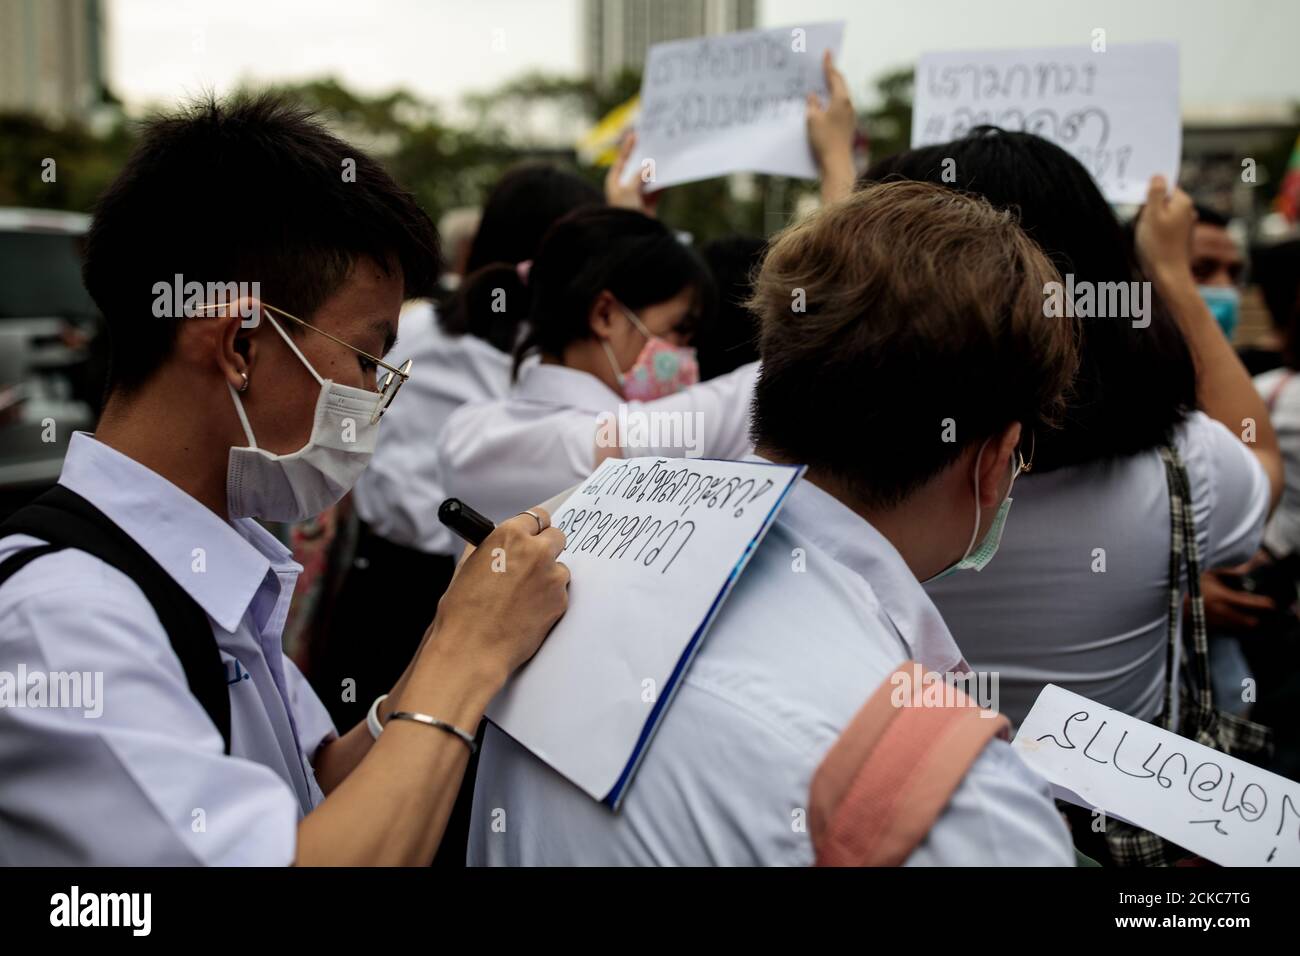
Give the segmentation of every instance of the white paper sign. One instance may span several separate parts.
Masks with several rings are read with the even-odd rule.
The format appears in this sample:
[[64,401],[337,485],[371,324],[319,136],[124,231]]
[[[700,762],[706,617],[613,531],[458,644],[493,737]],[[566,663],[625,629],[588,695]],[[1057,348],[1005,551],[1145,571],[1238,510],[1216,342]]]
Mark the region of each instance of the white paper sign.
[[760,463],[652,458],[608,459],[553,514],[551,522],[568,536],[561,559],[570,567],[569,609],[538,652],[494,700],[486,713],[493,723],[594,798],[616,808],[661,716],[702,637],[803,468]]
[[806,98],[809,91],[827,97],[822,58],[825,50],[838,54],[845,24],[841,22],[749,31],[656,44],[648,50],[641,88],[636,150],[624,176],[627,182],[640,175],[650,190],[742,171],[815,179],[818,171],[806,136]]
[[1063,799],[1103,811],[1151,831],[1207,859],[1223,865],[1300,866],[1300,784],[1247,763],[1051,684],[1043,689],[1012,743],[1026,763],[1045,777]]
[[[911,146],[943,143],[964,137],[973,126],[988,125],[1037,134],[1061,146],[1088,169],[1109,201],[1119,203],[1144,202],[1149,178],[1157,172],[1174,184],[1179,171],[1181,136],[1177,46],[1167,43],[1113,45],[1098,53],[1086,47],[985,51],[949,51],[923,54],[916,70]],[[963,182],[961,170],[954,170],[956,183]]]

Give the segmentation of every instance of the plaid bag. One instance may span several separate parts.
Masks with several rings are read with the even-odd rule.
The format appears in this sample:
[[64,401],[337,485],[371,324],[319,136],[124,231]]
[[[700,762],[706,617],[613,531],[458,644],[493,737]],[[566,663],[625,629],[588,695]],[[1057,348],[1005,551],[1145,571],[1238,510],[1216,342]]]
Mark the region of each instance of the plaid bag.
[[[1184,560],[1187,571],[1192,626],[1183,634],[1187,654],[1181,663],[1179,686],[1179,713],[1176,732],[1214,750],[1257,764],[1269,760],[1273,751],[1272,730],[1260,724],[1215,708],[1212,701],[1205,608],[1200,586],[1200,572],[1190,486],[1185,468],[1172,440],[1158,451],[1165,466],[1170,502],[1171,534],[1165,700],[1162,713],[1157,721],[1163,729],[1175,731],[1172,706],[1178,620],[1182,604],[1179,585]],[[1196,856],[1153,833],[1117,820],[1106,820],[1106,841],[1114,866],[1167,866],[1196,862]]]

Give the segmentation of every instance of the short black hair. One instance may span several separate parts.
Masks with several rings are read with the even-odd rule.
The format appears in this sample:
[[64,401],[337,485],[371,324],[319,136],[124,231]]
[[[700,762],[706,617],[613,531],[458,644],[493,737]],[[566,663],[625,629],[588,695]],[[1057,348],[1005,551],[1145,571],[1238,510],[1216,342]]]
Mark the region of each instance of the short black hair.
[[685,290],[693,290],[693,308],[683,325],[693,326],[708,319],[716,305],[715,291],[706,266],[696,252],[660,221],[628,208],[602,207],[580,209],[560,219],[544,236],[525,284],[511,267],[487,267],[468,279],[471,290],[500,288],[508,300],[526,303],[528,331],[515,350],[515,371],[531,352],[560,358],[568,344],[592,337],[589,321],[590,308],[601,291],[608,291],[632,311],[669,300]]
[[1194,206],[1198,223],[1205,224],[1213,227],[1226,229],[1229,224],[1229,219],[1225,216],[1217,211],[1201,203],[1195,203]]
[[[466,278],[489,267],[514,266],[534,257],[544,235],[557,220],[576,209],[604,205],[604,196],[599,189],[572,171],[547,163],[531,161],[512,166],[493,187],[487,199],[465,266]],[[440,327],[450,335],[471,334],[510,354],[520,338],[520,327],[526,316],[516,309],[493,308],[491,303],[480,302],[474,293],[484,287],[464,280],[440,316]]]
[[717,290],[718,308],[711,320],[701,324],[693,340],[697,352],[702,380],[707,380],[727,373],[745,364],[758,360],[759,325],[756,318],[745,304],[753,289],[752,283],[767,247],[767,239],[756,236],[738,235],[713,240],[702,247],[700,251],[711,272]]
[[[1145,281],[1131,243],[1114,212],[1083,165],[1061,147],[1036,135],[984,126],[974,128],[965,139],[909,150],[878,162],[863,174],[862,183],[900,179],[926,181],[981,195],[998,207],[1015,211],[1026,234],[1042,248],[1062,275],[1073,274],[1076,282],[1099,283]],[[1081,361],[1061,427],[1035,436],[1035,472],[1134,454],[1160,445],[1196,404],[1196,374],[1191,354],[1180,330],[1152,286],[1150,326],[1136,329],[1125,319],[1078,319]]]
[[368,257],[388,271],[400,267],[407,297],[430,294],[441,268],[436,229],[430,218],[373,158],[334,135],[313,112],[270,93],[237,96],[220,103],[210,95],[172,114],[150,117],[129,160],[97,202],[83,255],[83,282],[106,319],[112,345],[108,389],[133,390],[149,379],[173,352],[178,321],[153,317],[154,285],[182,276],[184,282],[258,282],[265,300],[307,320],[346,279],[356,261]]

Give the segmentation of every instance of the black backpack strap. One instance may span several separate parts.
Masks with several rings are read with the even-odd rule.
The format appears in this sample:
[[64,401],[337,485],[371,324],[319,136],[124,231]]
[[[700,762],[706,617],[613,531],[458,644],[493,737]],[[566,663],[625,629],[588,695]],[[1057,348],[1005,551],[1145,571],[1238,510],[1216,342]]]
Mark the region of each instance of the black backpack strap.
[[93,555],[132,579],[148,599],[166,632],[185,675],[190,690],[221,733],[226,754],[230,754],[231,724],[229,693],[219,650],[207,615],[188,593],[129,535],[83,497],[58,484],[0,523],[0,538],[16,534],[33,536],[49,543],[25,549],[0,563],[0,585],[33,559],[67,547]]
[[63,545],[48,544],[31,547],[15,553],[0,563],[0,587],[11,577],[32,561],[47,554],[63,550]]

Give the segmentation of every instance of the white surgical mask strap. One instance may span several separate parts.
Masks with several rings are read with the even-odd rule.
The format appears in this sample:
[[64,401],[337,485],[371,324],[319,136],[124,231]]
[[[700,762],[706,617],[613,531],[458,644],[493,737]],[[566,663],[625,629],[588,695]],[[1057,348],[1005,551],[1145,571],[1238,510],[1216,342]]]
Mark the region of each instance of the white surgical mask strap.
[[619,366],[611,348],[607,340],[602,339],[601,344],[610,363],[620,390],[624,385],[624,376]]
[[228,390],[231,396],[238,416],[248,441],[248,447],[255,449],[258,447],[250,424],[240,398],[233,386],[227,381]]
[[325,380],[319,375],[311,364],[294,343],[291,338],[269,313],[269,311],[265,313],[268,320],[288,346],[305,366],[322,387],[325,385]]
[[620,303],[620,308],[624,314],[637,330],[649,340],[656,338],[644,325],[637,315]]

